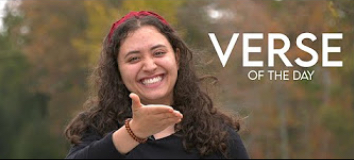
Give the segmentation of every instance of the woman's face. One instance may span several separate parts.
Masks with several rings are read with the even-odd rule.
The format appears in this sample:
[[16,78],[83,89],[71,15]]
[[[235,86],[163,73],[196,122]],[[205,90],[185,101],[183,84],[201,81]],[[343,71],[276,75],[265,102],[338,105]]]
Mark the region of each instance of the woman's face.
[[121,44],[118,56],[119,71],[120,71],[123,82],[130,91],[137,94],[140,98],[143,104],[162,104],[171,105],[173,102],[173,89],[177,79],[178,65],[176,58],[179,53],[175,54],[175,53],[171,45],[164,35],[159,32],[154,26],[144,26],[131,33],[129,33],[127,37]]

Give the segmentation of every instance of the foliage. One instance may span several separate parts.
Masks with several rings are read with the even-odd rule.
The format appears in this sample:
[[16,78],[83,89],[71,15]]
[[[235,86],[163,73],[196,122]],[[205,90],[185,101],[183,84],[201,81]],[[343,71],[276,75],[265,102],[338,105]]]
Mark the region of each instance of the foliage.
[[[323,1],[265,1],[199,0],[195,1],[179,0],[170,1],[160,0],[138,0],[68,1],[48,0],[44,1],[28,0],[15,5],[16,1],[11,1],[4,19],[5,31],[0,34],[0,152],[1,158],[64,158],[70,147],[62,135],[66,123],[80,110],[88,95],[87,79],[99,56],[103,39],[108,32],[113,22],[130,11],[149,10],[159,13],[166,19],[196,52],[198,73],[216,76],[220,81],[215,96],[217,104],[230,111],[237,111],[244,117],[240,132],[251,158],[353,158],[354,139],[352,122],[354,118],[354,62],[353,58],[354,24],[353,1],[348,0],[338,1],[327,0]],[[275,68],[255,68],[262,70],[272,69],[277,70],[316,70],[314,80],[310,81],[249,81],[247,74],[252,68],[242,67],[242,37],[240,37],[225,68],[222,67],[208,36],[209,31],[215,33],[224,51],[233,33],[259,32],[264,33],[279,32],[288,36],[292,44],[287,55],[291,62],[298,57],[308,60],[309,54],[298,49],[295,44],[296,36],[304,32],[314,33],[318,39],[314,42],[305,41],[305,44],[319,52],[321,58],[321,34],[327,32],[343,32],[343,40],[329,43],[341,46],[341,54],[331,54],[331,58],[343,60],[344,67],[338,68],[325,68],[320,66],[321,62],[310,68],[302,68],[298,66],[288,69],[276,58]],[[256,58],[267,61],[267,42],[265,37],[264,41],[255,41],[252,45],[262,47],[262,51]],[[282,43],[275,42],[275,46],[281,47]]]

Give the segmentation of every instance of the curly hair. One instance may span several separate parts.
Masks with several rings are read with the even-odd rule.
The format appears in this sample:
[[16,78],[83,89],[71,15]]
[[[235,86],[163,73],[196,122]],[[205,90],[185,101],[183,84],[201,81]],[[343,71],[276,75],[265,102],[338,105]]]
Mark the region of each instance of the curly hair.
[[79,144],[83,134],[88,128],[92,128],[96,130],[103,136],[109,132],[116,130],[123,125],[126,118],[132,117],[131,102],[129,95],[130,92],[123,83],[118,67],[117,59],[121,43],[128,35],[143,26],[153,26],[163,35],[168,39],[174,51],[180,50],[178,77],[173,92],[173,108],[180,111],[184,115],[182,120],[175,128],[182,138],[184,148],[188,151],[196,148],[201,156],[206,156],[214,152],[221,152],[225,157],[227,153],[228,127],[238,131],[240,126],[238,120],[223,113],[217,110],[208,94],[201,89],[201,78],[198,78],[193,65],[193,53],[184,42],[170,26],[162,23],[154,17],[150,16],[140,17],[141,18],[134,17],[129,19],[122,24],[115,30],[111,39],[105,38],[98,67],[94,73],[94,80],[98,88],[98,93],[96,97],[89,99],[86,105],[90,105],[90,108],[78,115],[70,122],[65,130],[65,135],[72,144]]

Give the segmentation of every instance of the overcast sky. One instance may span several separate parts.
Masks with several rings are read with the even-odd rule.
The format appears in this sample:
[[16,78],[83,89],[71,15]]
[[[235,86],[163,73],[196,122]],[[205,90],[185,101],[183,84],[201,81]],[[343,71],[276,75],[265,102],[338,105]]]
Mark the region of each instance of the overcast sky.
[[2,19],[4,15],[3,11],[5,6],[5,2],[6,4],[7,0],[0,0],[0,30],[1,30],[3,25],[2,20]]

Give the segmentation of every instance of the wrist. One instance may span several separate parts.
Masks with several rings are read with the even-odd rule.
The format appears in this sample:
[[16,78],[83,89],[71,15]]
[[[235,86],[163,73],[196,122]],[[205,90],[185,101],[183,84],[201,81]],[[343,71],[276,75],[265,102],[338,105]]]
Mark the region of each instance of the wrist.
[[143,138],[147,138],[151,135],[148,135],[142,132],[140,128],[136,123],[133,118],[129,121],[129,123],[130,127],[134,133],[137,137],[141,138],[145,139]]
[[131,137],[136,141],[140,143],[144,143],[146,142],[148,137],[150,136],[145,134],[141,133],[138,126],[136,126],[136,125],[133,121],[133,119],[127,119],[125,123],[125,127]]

